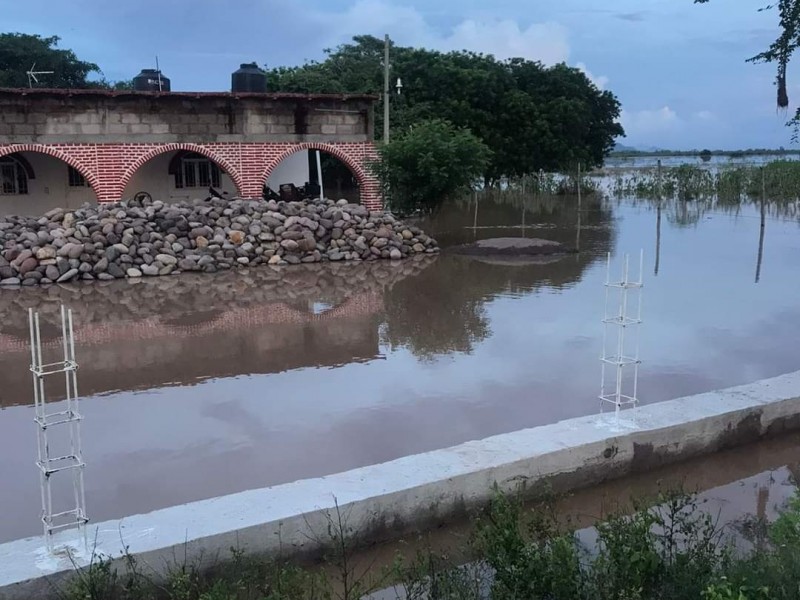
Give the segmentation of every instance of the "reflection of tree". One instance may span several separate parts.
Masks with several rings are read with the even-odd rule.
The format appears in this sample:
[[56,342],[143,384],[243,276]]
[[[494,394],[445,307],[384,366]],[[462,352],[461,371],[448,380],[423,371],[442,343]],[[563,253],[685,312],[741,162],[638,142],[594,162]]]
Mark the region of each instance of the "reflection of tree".
[[385,338],[392,346],[406,346],[418,357],[431,359],[433,355],[454,352],[470,352],[474,344],[486,338],[489,333],[488,321],[483,308],[483,298],[477,297],[469,284],[473,279],[470,269],[471,260],[442,258],[415,278],[398,282],[385,296],[386,323]]
[[[491,335],[484,304],[501,294],[520,294],[544,287],[561,289],[577,282],[589,265],[610,250],[613,232],[610,209],[596,202],[583,216],[584,247],[591,250],[583,253],[537,262],[511,263],[486,257],[467,257],[448,254],[446,249],[438,261],[417,276],[399,282],[385,292],[386,326],[384,341],[394,346],[406,346],[418,357],[427,358],[452,351],[471,352],[474,346]],[[473,214],[468,205],[451,205],[423,224],[446,247],[482,238],[518,236],[523,232],[529,237],[541,237],[569,244],[574,243],[577,218],[576,204],[568,199],[516,200],[509,198],[504,201],[483,201],[479,206],[478,226],[486,229],[472,230]],[[526,222],[539,229],[512,229],[521,224],[522,207],[528,212]]]
[[688,227],[695,226],[709,209],[708,203],[699,201],[691,202],[681,200],[673,201],[672,210],[668,212],[668,219],[670,223],[680,227]]
[[[436,238],[443,247],[466,243],[481,239],[497,237],[541,237],[561,242],[569,246],[574,244],[577,219],[577,199],[569,196],[540,196],[515,192],[495,192],[478,195],[477,218],[477,230],[472,229],[475,218],[475,205],[474,196],[445,206],[437,215],[421,222],[420,226]],[[594,195],[583,199],[582,228],[590,231],[599,228],[608,228],[610,223],[610,209],[599,196]],[[601,236],[608,241],[611,229]]]

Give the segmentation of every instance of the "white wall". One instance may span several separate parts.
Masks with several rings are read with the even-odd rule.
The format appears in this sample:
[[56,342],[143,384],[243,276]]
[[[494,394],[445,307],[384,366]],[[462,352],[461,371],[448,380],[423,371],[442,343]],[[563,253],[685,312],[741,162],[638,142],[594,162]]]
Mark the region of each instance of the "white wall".
[[[208,187],[192,188],[175,188],[175,176],[168,173],[169,163],[177,152],[169,152],[158,155],[146,163],[136,171],[127,185],[123,193],[123,199],[130,199],[137,193],[143,191],[149,193],[154,200],[171,201],[202,199],[208,198]],[[231,178],[223,171],[220,178],[221,185],[218,191],[227,192],[230,197],[238,196],[238,192]]]
[[309,151],[305,150],[301,150],[285,158],[275,167],[267,181],[267,186],[277,193],[281,184],[294,183],[297,187],[302,186],[309,181],[310,174],[309,163]]
[[68,187],[68,164],[49,155],[38,153],[26,152],[21,155],[30,163],[35,175],[34,179],[28,179],[28,194],[18,195],[6,195],[0,194],[0,215],[40,215],[53,208],[78,208],[85,203],[96,205],[97,201],[95,194],[91,187]]

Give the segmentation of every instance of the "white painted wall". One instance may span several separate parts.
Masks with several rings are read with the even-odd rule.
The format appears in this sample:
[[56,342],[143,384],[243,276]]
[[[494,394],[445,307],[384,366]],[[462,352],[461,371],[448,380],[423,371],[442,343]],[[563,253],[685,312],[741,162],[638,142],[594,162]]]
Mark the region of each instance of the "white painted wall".
[[[123,199],[130,199],[137,193],[143,191],[149,193],[154,200],[173,201],[204,199],[208,196],[208,187],[190,188],[175,188],[175,177],[168,173],[169,163],[177,152],[168,152],[157,156],[146,163],[136,171],[123,192]],[[227,192],[230,197],[234,197],[238,195],[237,189],[232,180],[224,171],[220,178],[221,185],[218,191]]]
[[309,151],[305,150],[301,150],[289,156],[281,161],[274,169],[267,181],[267,186],[277,193],[281,184],[293,183],[299,187],[305,185],[309,180],[310,175],[309,162]]
[[0,194],[0,215],[40,215],[54,208],[78,208],[85,203],[96,205],[97,201],[95,194],[91,187],[68,187],[68,167],[67,163],[45,154],[30,152],[26,152],[21,154],[30,163],[36,178],[28,180],[28,194],[20,195],[6,195]]

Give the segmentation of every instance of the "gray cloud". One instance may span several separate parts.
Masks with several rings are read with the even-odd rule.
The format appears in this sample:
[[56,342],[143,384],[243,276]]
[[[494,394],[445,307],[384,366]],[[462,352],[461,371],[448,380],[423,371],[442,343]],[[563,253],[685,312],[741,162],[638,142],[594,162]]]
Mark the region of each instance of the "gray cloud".
[[[672,0],[614,0],[610,9],[592,0],[562,0],[558,2],[537,2],[533,12],[530,0],[438,0],[237,0],[141,0],[137,3],[96,0],[1,2],[3,9],[3,30],[62,36],[61,47],[74,49],[81,58],[98,63],[110,79],[130,78],[142,67],[153,65],[155,53],[177,90],[216,90],[228,88],[231,72],[242,62],[253,60],[273,66],[292,65],[323,57],[322,49],[342,43],[359,34],[389,35],[399,43],[441,49],[466,49],[493,53],[501,57],[521,55],[550,63],[563,60],[581,67],[621,99],[632,143],[669,148],[787,146],[791,135],[774,109],[774,66],[745,64],[745,59],[764,49],[776,34],[775,12],[758,13],[753,3],[735,2],[700,5]],[[791,89],[792,113],[800,93]]]
[[642,11],[641,12],[619,13],[614,14],[613,16],[618,19],[631,22],[643,22],[646,18],[646,12]]

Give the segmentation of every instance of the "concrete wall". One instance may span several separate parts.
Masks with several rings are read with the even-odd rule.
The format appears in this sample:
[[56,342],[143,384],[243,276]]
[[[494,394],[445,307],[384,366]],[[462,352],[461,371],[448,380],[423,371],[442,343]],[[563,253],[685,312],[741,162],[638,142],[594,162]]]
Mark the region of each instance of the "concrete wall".
[[336,157],[351,170],[359,184],[359,201],[372,210],[379,210],[382,205],[380,184],[366,167],[366,163],[377,156],[373,142],[316,143],[312,142],[260,142],[248,143],[222,142],[207,144],[183,143],[163,144],[159,143],[135,144],[125,142],[104,144],[4,144],[0,137],[0,156],[21,152],[36,152],[51,156],[69,164],[83,173],[94,189],[100,202],[115,202],[122,199],[127,185],[141,167],[163,153],[185,150],[201,154],[209,158],[225,170],[241,196],[248,198],[261,198],[263,185],[282,161],[299,151],[319,149]]
[[[202,199],[208,197],[208,187],[184,188],[176,188],[174,175],[168,174],[169,164],[177,152],[166,152],[155,157],[147,162],[134,173],[123,192],[122,198],[129,199],[141,191],[147,192],[155,199],[176,201],[185,200]],[[230,176],[226,173],[222,172],[220,176],[221,185],[218,191],[227,193],[232,197],[237,196],[237,189]]]
[[283,159],[272,171],[266,183],[272,190],[277,192],[281,184],[292,183],[298,186],[302,186],[309,181],[310,174],[309,163],[309,152],[301,150]]
[[[621,421],[611,416],[584,417],[503,435],[330,476],[215,498],[91,526],[89,537],[96,553],[118,560],[127,550],[140,562],[162,571],[176,558],[208,565],[229,554],[230,547],[286,556],[322,552],[328,520],[338,505],[357,541],[367,543],[399,537],[413,528],[432,527],[486,505],[493,497],[493,484],[506,491],[522,490],[531,496],[549,482],[555,491],[574,489],[718,450],[800,429],[800,371],[752,384],[651,405],[624,412]],[[41,537],[0,544],[0,600],[40,597],[52,593],[53,585],[73,573],[73,563],[87,565],[92,555],[75,532],[63,532],[55,540],[58,547],[69,548],[73,559],[49,555]]]
[[363,142],[372,140],[373,123],[372,106],[374,99],[368,96],[302,96],[277,94],[177,93],[110,93],[102,91],[42,90],[20,92],[0,89],[0,141],[11,143],[108,143],[123,140],[133,143],[160,142],[172,143],[247,142]]
[[[123,198],[129,185],[145,163],[161,154],[182,149],[202,153],[222,167],[241,197],[260,198],[265,181],[277,170],[276,179],[284,179],[299,159],[290,159],[288,164],[281,166],[281,162],[297,151],[317,149],[334,155],[350,168],[358,182],[360,201],[375,211],[382,206],[379,181],[366,169],[366,163],[375,158],[373,106],[373,96],[331,95],[125,92],[112,92],[100,90],[18,90],[0,89],[0,156],[15,152],[40,152],[66,162],[83,173],[91,184],[100,202],[116,202]],[[302,184],[308,180],[297,171],[288,178]]]
[[39,215],[55,207],[78,208],[84,203],[97,204],[97,199],[93,189],[87,183],[87,187],[69,187],[68,182],[68,164],[60,160],[41,153],[26,152],[21,154],[30,164],[34,172],[35,178],[28,180],[28,194],[8,195],[0,194],[0,216],[7,215]]

